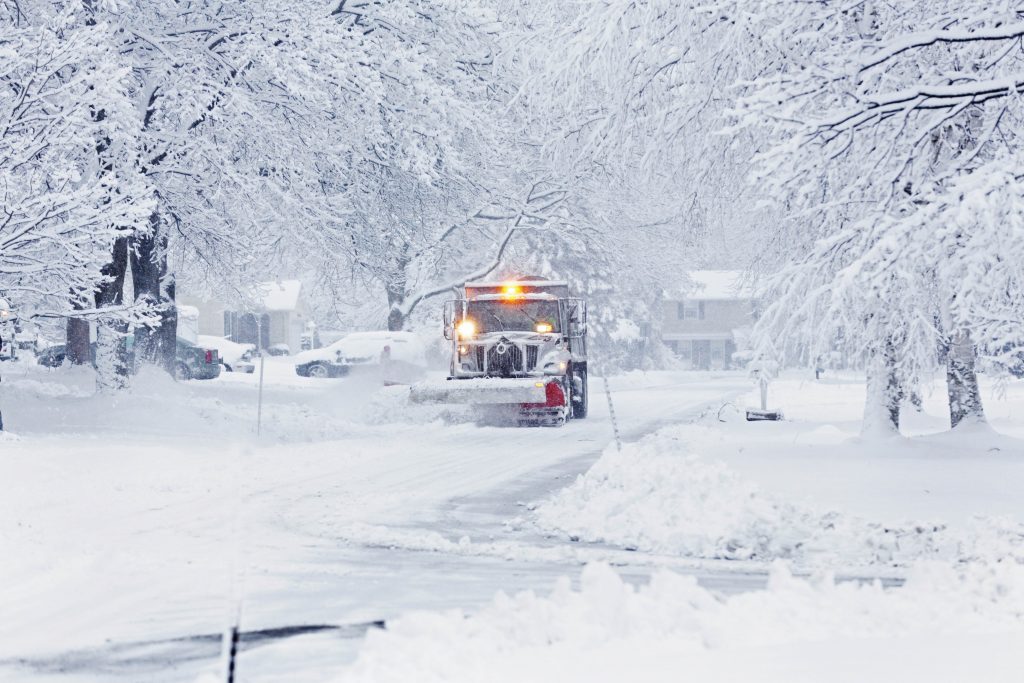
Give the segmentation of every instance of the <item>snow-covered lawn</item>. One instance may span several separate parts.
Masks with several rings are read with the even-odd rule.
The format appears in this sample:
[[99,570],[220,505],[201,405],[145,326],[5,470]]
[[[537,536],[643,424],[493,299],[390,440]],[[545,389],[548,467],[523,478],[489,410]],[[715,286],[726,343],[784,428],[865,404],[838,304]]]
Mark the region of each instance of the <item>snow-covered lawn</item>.
[[[858,433],[865,388],[855,376],[812,381],[789,377],[772,384],[771,405],[784,410],[788,419],[779,423],[747,423],[741,412],[758,401],[753,391],[693,424],[668,427],[619,451],[611,446],[588,472],[514,522],[581,543],[610,544],[660,556],[733,560],[746,567],[771,567],[768,587],[727,596],[700,587],[693,578],[666,571],[655,574],[648,585],[632,586],[604,564],[588,565],[578,590],[561,581],[549,592],[500,595],[481,612],[414,613],[370,634],[356,664],[341,675],[342,681],[787,681],[958,681],[1020,681],[1024,669],[1024,495],[1024,381],[987,386],[988,411],[994,428],[941,434],[948,424],[938,383],[927,397],[924,412],[906,417],[904,438],[862,442]],[[888,585],[862,578],[836,582],[833,575],[889,577]]]
[[994,429],[969,428],[946,434],[939,391],[932,392],[923,412],[908,415],[905,437],[870,442],[860,439],[858,419],[864,396],[863,384],[851,377],[817,382],[788,379],[774,383],[770,403],[786,411],[786,422],[745,422],[743,408],[757,404],[754,391],[695,424],[672,427],[625,447],[621,453],[611,448],[584,476],[536,509],[535,521],[543,528],[585,541],[603,542],[654,552],[694,557],[768,561],[779,558],[793,560],[800,566],[869,571],[892,570],[921,559],[955,560],[989,554],[1024,556],[1024,495],[1024,441],[1015,437],[1024,433],[1024,381],[1010,381],[987,393]]

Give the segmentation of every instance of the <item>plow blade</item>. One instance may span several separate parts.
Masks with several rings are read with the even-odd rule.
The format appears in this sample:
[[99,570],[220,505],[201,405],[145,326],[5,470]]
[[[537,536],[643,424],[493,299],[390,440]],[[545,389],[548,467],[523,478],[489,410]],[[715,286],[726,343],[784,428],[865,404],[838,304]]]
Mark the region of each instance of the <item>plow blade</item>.
[[546,400],[545,381],[537,379],[474,378],[470,379],[419,382],[410,388],[410,400],[415,403],[431,403],[489,405],[516,404],[544,404]]

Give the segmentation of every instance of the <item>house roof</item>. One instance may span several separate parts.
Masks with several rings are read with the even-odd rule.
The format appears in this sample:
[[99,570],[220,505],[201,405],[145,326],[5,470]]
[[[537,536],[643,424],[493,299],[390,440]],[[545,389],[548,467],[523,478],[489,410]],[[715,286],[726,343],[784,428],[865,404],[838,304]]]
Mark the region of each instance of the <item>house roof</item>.
[[753,288],[746,280],[742,271],[730,270],[697,270],[686,273],[689,281],[688,286],[677,287],[675,291],[670,293],[697,300],[738,300],[755,298]]
[[260,283],[257,287],[257,291],[262,308],[268,311],[293,311],[297,309],[301,290],[301,282],[297,280],[282,280]]

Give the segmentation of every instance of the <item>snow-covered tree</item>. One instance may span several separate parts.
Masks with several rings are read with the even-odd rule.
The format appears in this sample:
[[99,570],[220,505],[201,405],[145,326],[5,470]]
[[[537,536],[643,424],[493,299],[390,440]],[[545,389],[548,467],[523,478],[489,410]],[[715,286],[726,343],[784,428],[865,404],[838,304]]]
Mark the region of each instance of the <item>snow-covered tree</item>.
[[343,7],[351,25],[364,30],[367,59],[360,61],[360,90],[343,94],[339,105],[355,114],[343,122],[359,131],[359,140],[345,155],[345,166],[332,175],[332,187],[349,199],[349,212],[343,221],[317,236],[326,257],[347,262],[348,269],[321,269],[335,274],[330,283],[335,292],[368,291],[381,298],[388,327],[399,330],[421,302],[497,269],[508,246],[529,229],[552,228],[567,192],[558,180],[551,179],[529,146],[516,110],[510,106],[518,76],[496,60],[505,30],[494,12],[474,2],[408,2]]
[[105,271],[113,243],[122,241],[133,225],[145,220],[153,206],[149,185],[131,164],[138,151],[134,131],[128,69],[119,64],[117,52],[104,40],[106,27],[84,21],[82,7],[41,7],[30,16],[18,3],[0,9],[0,19],[7,27],[0,36],[0,185],[3,189],[3,205],[0,217],[0,295],[12,302],[23,317],[77,317],[104,321],[138,319],[131,307],[101,310],[94,300],[97,288],[112,286],[116,277]]
[[[169,2],[86,3],[96,24],[107,28],[105,39],[130,71],[134,126],[140,150],[131,166],[144,174],[154,188],[158,206],[148,219],[133,225],[130,249],[135,299],[159,307],[163,323],[136,331],[138,353],[172,367],[175,346],[174,269],[168,255],[180,254],[183,263],[220,271],[227,280],[248,265],[273,259],[273,250],[261,249],[271,240],[266,233],[303,214],[295,209],[317,188],[316,153],[324,144],[316,137],[331,114],[330,89],[347,77],[345,65],[353,57],[327,6],[319,2],[265,2],[250,4],[207,0],[185,4]],[[127,264],[116,257],[109,264],[114,272]]]
[[744,258],[744,239],[751,225],[762,220],[762,210],[743,178],[752,150],[748,134],[720,136],[724,112],[731,103],[733,82],[759,68],[741,27],[695,3],[611,0],[598,3],[526,3],[518,10],[522,59],[530,71],[521,93],[548,156],[564,176],[572,178],[582,206],[606,253],[603,260],[615,276],[614,295],[605,301],[604,314],[609,320],[624,317],[657,318],[663,283],[683,281],[686,269],[703,266],[735,267],[718,248],[724,246],[734,259]]
[[[812,358],[842,339],[846,348],[866,358],[876,388],[867,416],[883,414],[876,405],[897,406],[901,392],[934,363],[936,346],[945,347],[952,425],[969,416],[983,419],[973,360],[976,343],[999,347],[984,310],[1013,310],[1005,273],[994,277],[976,266],[999,256],[1014,260],[1021,243],[1004,242],[1005,227],[984,219],[968,220],[959,207],[972,192],[1006,203],[1012,194],[1004,171],[1018,154],[1021,109],[1018,94],[1022,61],[1017,45],[1024,32],[1015,7],[1008,3],[942,2],[793,4],[769,1],[731,4],[735,20],[757,26],[785,57],[778,69],[753,81],[740,100],[736,115],[750,129],[767,133],[756,181],[783,204],[789,214],[775,244],[795,257],[775,280],[774,298],[760,331],[764,336],[802,344]],[[1000,216],[1015,204],[990,209]],[[876,376],[880,365],[888,378]]]

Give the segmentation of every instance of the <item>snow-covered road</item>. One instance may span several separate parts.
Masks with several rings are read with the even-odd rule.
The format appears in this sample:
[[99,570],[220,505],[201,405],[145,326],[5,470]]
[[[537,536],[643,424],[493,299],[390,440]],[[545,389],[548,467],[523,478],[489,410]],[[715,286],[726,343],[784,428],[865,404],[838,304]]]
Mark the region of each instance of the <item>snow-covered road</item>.
[[[528,505],[569,482],[597,458],[613,437],[601,383],[592,386],[591,418],[556,429],[485,428],[465,421],[443,422],[440,410],[408,407],[398,389],[378,391],[372,380],[311,380],[295,377],[286,362],[268,363],[262,439],[254,439],[255,376],[227,375],[215,381],[174,384],[155,377],[141,379],[129,398],[92,401],[85,379],[25,371],[5,375],[4,418],[21,439],[4,443],[0,471],[0,680],[193,680],[217,661],[220,633],[236,594],[242,593],[242,631],[264,631],[249,638],[239,663],[242,680],[275,680],[283,670],[295,681],[305,666],[316,676],[351,659],[361,627],[306,634],[279,651],[266,629],[365,623],[388,619],[411,608],[472,608],[490,601],[498,590],[542,589],[589,559],[607,559],[623,566],[623,576],[645,576],[654,561],[617,550],[547,537],[510,523]],[[612,386],[621,432],[630,440],[718,405],[749,385],[741,375],[653,374],[613,378]],[[737,588],[764,578],[702,570],[709,584]]]

